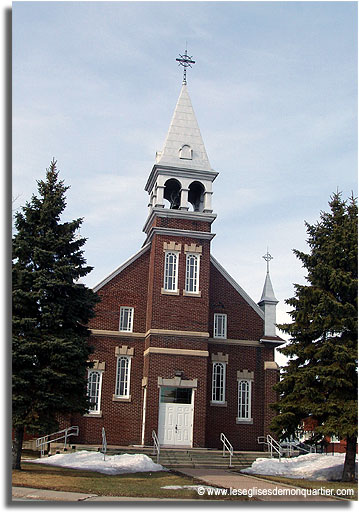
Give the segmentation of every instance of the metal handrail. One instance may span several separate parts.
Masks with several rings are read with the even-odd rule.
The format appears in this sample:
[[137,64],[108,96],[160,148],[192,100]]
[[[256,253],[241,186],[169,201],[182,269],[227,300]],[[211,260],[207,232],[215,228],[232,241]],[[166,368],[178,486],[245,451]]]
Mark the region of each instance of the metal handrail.
[[220,436],[220,440],[223,444],[223,457],[225,457],[225,455],[226,449],[229,453],[229,457],[230,461],[229,462],[229,466],[232,466],[233,448],[233,446],[232,445],[224,434],[225,433],[221,433]]
[[152,438],[154,443],[153,448],[153,452],[154,456],[157,452],[157,464],[159,464],[160,456],[160,444],[156,433],[153,429],[152,434]]
[[273,456],[273,450],[278,453],[279,458],[279,462],[281,460],[282,450],[281,446],[280,445],[272,436],[268,434],[266,438],[267,439],[267,443],[270,449],[271,459]]
[[107,449],[107,441],[106,436],[105,429],[106,428],[102,427],[102,449],[101,451],[104,455],[104,462],[105,460]]
[[[64,450],[66,447],[68,438],[71,436],[78,436],[79,432],[79,426],[73,426],[57,432],[52,433],[36,439],[36,447],[41,449],[41,456],[44,456],[45,446],[50,443],[64,439]],[[51,438],[56,435],[56,438]],[[57,435],[61,435],[62,436],[57,436]]]

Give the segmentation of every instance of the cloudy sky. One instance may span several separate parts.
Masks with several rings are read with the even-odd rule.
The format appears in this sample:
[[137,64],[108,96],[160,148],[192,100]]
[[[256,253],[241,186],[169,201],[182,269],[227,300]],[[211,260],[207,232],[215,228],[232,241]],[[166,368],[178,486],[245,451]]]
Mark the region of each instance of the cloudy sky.
[[61,178],[70,186],[66,218],[85,217],[81,233],[88,238],[85,251],[88,263],[95,268],[85,281],[90,286],[94,286],[140,248],[144,240],[142,229],[147,215],[148,198],[144,186],[155,159],[155,151],[161,150],[181,87],[182,73],[175,60],[187,45],[196,63],[188,73],[188,88],[212,167],[220,173],[214,184],[213,207],[218,216],[214,224],[213,254],[255,301],[260,299],[266,268],[262,257],[268,248],[274,259],[271,264],[272,283],[278,300],[278,321],[287,320],[285,300],[293,295],[293,283],[304,283],[305,272],[292,253],[293,248],[306,250],[304,220],[313,223],[328,206],[329,197],[338,187],[346,198],[357,189],[357,4],[351,2],[13,2],[13,197],[17,197],[15,207],[21,206],[36,190],[36,180],[42,178],[53,156],[57,159]]

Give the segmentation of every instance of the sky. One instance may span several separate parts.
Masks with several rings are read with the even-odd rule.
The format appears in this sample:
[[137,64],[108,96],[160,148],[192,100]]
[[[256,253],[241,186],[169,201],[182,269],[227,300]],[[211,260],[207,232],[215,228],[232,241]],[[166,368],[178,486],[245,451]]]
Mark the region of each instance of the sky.
[[213,208],[218,217],[213,224],[212,254],[256,302],[260,300],[267,266],[262,257],[268,249],[274,258],[271,262],[271,277],[277,300],[277,322],[289,321],[285,299],[294,296],[293,283],[305,283],[305,270],[292,252],[294,248],[307,251],[305,222],[316,223],[322,210],[327,210],[330,195],[339,189],[345,199],[357,191],[357,10],[356,2],[13,2],[13,116],[12,149],[14,210],[24,204],[36,190],[36,180],[43,179],[52,158],[57,160],[61,178],[70,186],[64,219],[84,217],[81,234],[88,238],[85,248],[87,263],[95,268],[83,281],[93,287],[142,247],[145,237],[142,229],[148,214],[148,197],[144,187],[155,160],[155,153],[162,148],[182,84],[182,70],[174,60],[188,47],[188,52],[196,62],[188,72],[188,89],[211,165],[220,174],[214,183]]

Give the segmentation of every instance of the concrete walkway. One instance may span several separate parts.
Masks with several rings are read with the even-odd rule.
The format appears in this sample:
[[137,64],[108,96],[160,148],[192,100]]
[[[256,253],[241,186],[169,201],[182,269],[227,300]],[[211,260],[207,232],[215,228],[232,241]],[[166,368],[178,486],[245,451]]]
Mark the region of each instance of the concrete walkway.
[[[234,490],[241,490],[241,495],[249,495],[261,501],[279,501],[284,502],[313,501],[317,502],[328,501],[335,501],[342,500],[323,495],[309,495],[311,491],[307,489],[300,488],[289,485],[285,485],[271,481],[229,471],[222,469],[204,469],[198,468],[196,469],[180,469],[181,473],[200,480],[213,487],[230,489],[230,494],[239,496],[240,494]],[[206,491],[201,490],[202,495],[207,494]],[[247,490],[247,494],[243,493],[243,490]],[[305,497],[305,490],[309,491]]]
[[192,499],[181,499],[159,498],[147,498],[125,497],[100,496],[82,493],[49,490],[21,487],[12,487],[12,501],[41,501],[78,502],[76,501],[97,502],[132,501],[188,501],[192,502]]

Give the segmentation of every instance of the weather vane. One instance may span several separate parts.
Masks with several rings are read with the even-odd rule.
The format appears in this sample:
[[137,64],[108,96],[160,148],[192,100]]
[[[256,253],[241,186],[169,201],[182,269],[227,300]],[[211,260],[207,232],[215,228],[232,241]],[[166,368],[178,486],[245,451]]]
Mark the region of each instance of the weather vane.
[[188,56],[187,53],[187,46],[186,44],[186,49],[184,55],[181,55],[180,53],[180,58],[177,58],[176,61],[178,61],[180,65],[184,67],[183,76],[183,84],[187,84],[186,77],[187,66],[188,67],[193,67],[190,65],[196,63],[194,62],[196,61],[192,60],[192,56]]
[[269,273],[269,263],[273,258],[270,254],[268,250],[268,249],[267,247],[267,252],[262,258],[266,261],[267,265],[267,273]]

